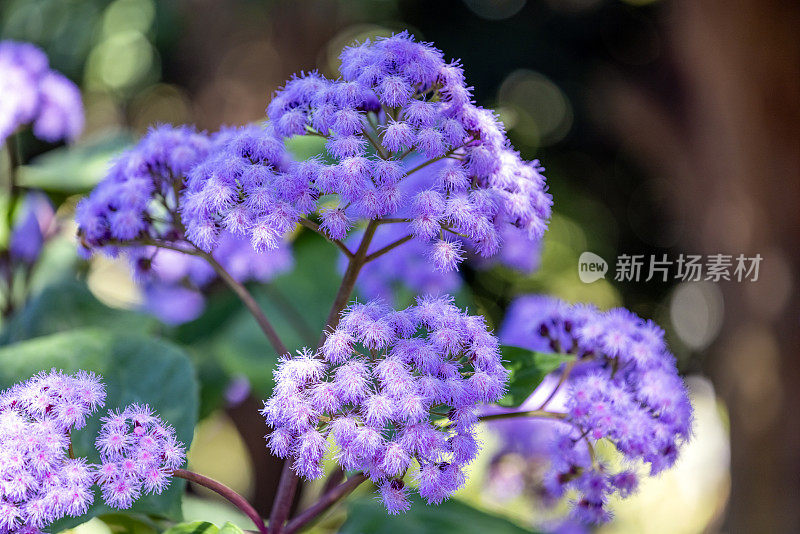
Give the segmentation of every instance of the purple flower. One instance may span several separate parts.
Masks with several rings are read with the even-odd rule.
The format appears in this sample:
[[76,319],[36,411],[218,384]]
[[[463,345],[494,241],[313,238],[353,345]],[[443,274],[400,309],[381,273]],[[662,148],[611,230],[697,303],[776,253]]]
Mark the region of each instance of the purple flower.
[[101,463],[98,467],[98,482],[102,489],[104,502],[115,508],[124,509],[128,508],[143,494],[159,494],[169,485],[172,470],[181,467],[185,460],[185,451],[183,445],[176,439],[174,429],[163,421],[146,405],[133,404],[120,411],[110,411],[108,416],[102,419],[102,426],[96,440],[96,447],[100,453]]
[[377,301],[353,304],[343,313],[338,327],[329,333],[320,354],[303,352],[278,364],[275,390],[262,412],[272,429],[267,442],[274,454],[292,458],[294,469],[305,478],[321,476],[321,461],[327,448],[326,437],[330,435],[338,449],[337,460],[344,469],[364,471],[378,486],[380,494],[390,514],[408,510],[409,503],[403,479],[414,459],[428,475],[420,477],[420,494],[432,503],[442,502],[464,483],[463,468],[476,457],[479,447],[474,435],[477,406],[497,401],[504,391],[507,373],[501,364],[497,340],[487,331],[483,318],[469,316],[454,306],[449,298],[423,297],[412,307],[396,312]]
[[9,251],[13,259],[28,264],[33,264],[38,258],[46,238],[50,232],[50,227],[54,217],[54,212],[51,204],[44,194],[31,193],[26,196],[21,211],[21,217],[13,226],[10,238]]
[[48,60],[44,53],[32,44],[12,41],[0,41],[0,144],[18,128],[33,123],[33,134],[42,140],[53,142],[64,139],[70,141],[76,139],[83,129],[84,123],[83,108],[79,90],[75,84],[48,67]]
[[[342,51],[341,80],[329,80],[314,72],[297,75],[276,93],[266,112],[280,138],[311,133],[327,137],[327,151],[338,161],[331,165],[313,161],[313,171],[302,163],[290,165],[279,177],[286,190],[297,193],[275,195],[292,207],[278,225],[266,219],[257,240],[267,246],[293,226],[300,215],[318,211],[317,200],[320,195],[338,195],[354,216],[369,219],[400,215],[412,217],[415,238],[431,247],[431,259],[440,270],[454,270],[464,258],[460,244],[436,241],[444,230],[462,237],[468,249],[486,257],[499,254],[508,228],[518,229],[533,245],[539,242],[546,227],[552,202],[538,162],[524,162],[510,146],[501,125],[492,112],[473,105],[459,64],[445,62],[441,52],[429,44],[416,42],[406,33],[357,45]],[[440,197],[442,206],[412,207],[399,189],[417,169],[402,164],[409,149],[428,158],[418,166],[419,171],[440,158],[447,158],[449,169],[444,178],[426,173],[425,184],[414,192],[429,189]],[[326,212],[322,228],[340,240],[350,224],[343,224],[343,214]],[[458,209],[445,211],[445,205],[458,204]]]
[[97,376],[82,371],[72,376],[53,371],[38,375],[0,394],[0,481],[0,532],[9,533],[39,532],[51,523],[66,516],[79,516],[85,513],[93,501],[92,485],[95,477],[94,468],[83,460],[69,458],[70,431],[84,427],[86,418],[104,403],[105,391]]
[[[551,446],[543,449],[541,441],[530,442],[519,438],[519,428],[502,430],[510,450],[527,457],[548,456],[551,470],[545,475],[544,486],[552,498],[559,498],[572,489],[579,495],[572,509],[574,519],[591,524],[610,520],[607,502],[609,495],[616,493],[624,497],[636,490],[638,479],[635,471],[616,471],[594,456],[592,444],[602,438],[612,442],[628,463],[648,463],[652,476],[675,463],[680,445],[690,438],[692,410],[685,385],[678,375],[674,358],[667,348],[660,328],[622,308],[602,312],[591,306],[569,304],[546,296],[526,295],[512,302],[501,330],[503,342],[539,351],[573,354],[577,361],[553,402],[563,410],[564,420],[544,425],[543,435],[551,436]],[[545,381],[522,408],[538,407],[560,382],[554,377]]]
[[183,177],[189,169],[208,154],[210,143],[208,138],[188,127],[175,127],[164,125],[153,129],[133,148],[121,155],[113,165],[107,176],[95,189],[89,197],[81,200],[75,213],[81,245],[86,251],[98,249],[114,254],[118,245],[127,246],[152,240],[175,241],[180,232],[170,220],[164,220],[164,212],[176,211],[179,200],[174,193],[180,190]]

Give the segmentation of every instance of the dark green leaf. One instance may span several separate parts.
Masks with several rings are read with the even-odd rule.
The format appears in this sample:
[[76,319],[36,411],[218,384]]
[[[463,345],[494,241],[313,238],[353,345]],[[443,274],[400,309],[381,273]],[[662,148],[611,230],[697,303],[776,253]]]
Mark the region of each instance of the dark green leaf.
[[382,505],[374,499],[357,499],[350,502],[348,509],[348,518],[339,530],[339,534],[370,534],[374,533],[391,534],[532,534],[532,532],[521,527],[504,518],[492,515],[469,506],[455,499],[450,500],[437,506],[428,506],[417,497],[412,499],[412,508],[406,513],[393,516],[388,514]]
[[511,372],[507,394],[500,400],[499,404],[508,407],[516,407],[523,403],[539,385],[546,376],[564,363],[572,360],[576,356],[563,354],[538,352],[505,344],[501,349],[506,368]]
[[[177,346],[141,335],[116,333],[108,330],[82,329],[42,337],[0,348],[0,389],[4,389],[42,370],[57,368],[71,373],[81,369],[92,371],[102,375],[107,388],[106,408],[95,414],[87,423],[86,427],[73,433],[73,444],[76,455],[89,458],[90,462],[99,462],[99,456],[94,447],[94,440],[106,409],[121,408],[132,402],[147,403],[175,428],[178,438],[188,447],[191,442],[198,409],[198,385],[194,370],[187,355]],[[163,517],[176,520],[181,518],[181,497],[185,483],[177,478],[161,496],[149,495],[138,500],[131,512]],[[101,499],[95,498],[95,504],[85,516],[60,521],[53,527],[53,531],[72,527],[98,515],[115,511],[103,504]]]
[[84,283],[74,279],[60,282],[46,288],[34,298],[7,323],[0,337],[0,346],[11,343],[57,332],[98,325],[106,328],[129,332],[143,332],[154,329],[156,323],[154,319],[141,313],[110,308],[95,298]]

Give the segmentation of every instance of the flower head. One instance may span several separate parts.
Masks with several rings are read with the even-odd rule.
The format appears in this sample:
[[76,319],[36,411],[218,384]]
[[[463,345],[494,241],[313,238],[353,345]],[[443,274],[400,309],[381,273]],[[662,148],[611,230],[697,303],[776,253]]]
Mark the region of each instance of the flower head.
[[74,375],[53,371],[39,374],[27,381],[0,393],[0,481],[0,532],[9,533],[37,532],[53,522],[66,516],[79,516],[86,512],[93,499],[91,488],[94,478],[94,466],[89,465],[82,459],[73,459],[70,454],[70,431],[84,427],[86,417],[104,403],[105,391],[98,377],[90,373],[80,372]]
[[[540,432],[551,437],[551,445],[544,449],[540,441],[519,440],[512,431],[504,434],[516,442],[515,452],[525,455],[546,455],[550,461],[550,470],[545,476],[544,487],[552,497],[559,498],[572,489],[579,495],[573,506],[573,517],[585,523],[601,523],[609,520],[608,497],[616,492],[624,497],[636,490],[638,476],[635,470],[616,471],[594,456],[592,444],[602,438],[609,439],[629,464],[646,464],[652,476],[673,465],[677,458],[680,445],[688,440],[691,432],[692,410],[685,385],[678,375],[674,358],[667,348],[660,328],[622,308],[602,312],[591,306],[570,304],[545,296],[530,295],[517,298],[510,307],[501,331],[503,342],[540,351],[574,354],[576,363],[557,398],[564,411],[564,418]],[[552,391],[554,381],[546,380],[542,385]]]
[[[283,210],[290,221],[317,210],[316,199],[322,195],[339,195],[342,204],[334,211],[326,211],[322,227],[333,239],[341,239],[350,224],[342,224],[345,219],[361,218],[370,219],[402,215],[413,221],[414,237],[430,250],[429,257],[440,270],[454,270],[464,257],[457,242],[441,239],[440,234],[445,231],[466,241],[469,249],[486,258],[500,253],[508,228],[515,228],[533,244],[539,241],[549,220],[551,203],[539,162],[524,162],[507,141],[503,127],[492,112],[474,105],[459,63],[446,63],[441,52],[430,44],[417,42],[406,33],[348,47],[342,52],[341,79],[328,80],[315,71],[292,78],[276,93],[266,111],[278,137],[312,134],[326,138],[327,152],[336,160],[331,166],[315,159],[292,165],[281,178],[285,193],[281,199],[295,210]],[[425,172],[416,188],[407,186],[408,177],[439,162],[436,173]],[[277,225],[267,221],[267,227],[279,234],[290,226],[283,221]],[[421,163],[413,166],[404,164],[411,151],[418,153]]]
[[96,440],[96,447],[100,453],[101,463],[98,467],[98,482],[102,489],[104,501],[111,506],[122,509],[128,508],[143,494],[159,494],[169,485],[172,470],[182,466],[185,459],[185,451],[183,445],[176,438],[174,429],[167,424],[146,405],[133,404],[120,411],[111,411],[107,417],[103,418],[100,432]]
[[497,340],[487,331],[483,318],[466,315],[447,298],[425,297],[409,308],[397,312],[376,301],[350,305],[318,354],[306,352],[282,361],[277,370],[275,393],[265,404],[263,415],[274,429],[269,437],[269,447],[276,455],[292,458],[294,469],[307,479],[321,476],[321,463],[328,446],[325,438],[331,435],[337,447],[337,461],[345,469],[362,471],[378,484],[383,501],[392,514],[409,508],[403,479],[414,461],[421,466],[420,493],[431,503],[443,501],[464,483],[463,468],[477,456],[478,446],[473,433],[477,417],[467,417],[481,404],[494,402],[503,394],[508,372],[501,366]]

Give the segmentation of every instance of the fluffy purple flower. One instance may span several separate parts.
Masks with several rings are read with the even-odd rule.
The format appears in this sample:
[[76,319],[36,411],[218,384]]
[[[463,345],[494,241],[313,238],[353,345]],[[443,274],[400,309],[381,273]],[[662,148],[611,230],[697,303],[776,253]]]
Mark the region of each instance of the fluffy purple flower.
[[[678,375],[674,358],[667,348],[660,327],[622,308],[602,312],[588,305],[572,305],[546,296],[528,295],[516,299],[509,308],[500,336],[505,343],[540,351],[573,354],[577,360],[555,399],[563,410],[563,419],[544,431],[554,439],[544,454],[550,459],[550,471],[545,475],[544,486],[551,497],[559,498],[572,489],[579,495],[573,506],[573,518],[585,523],[601,523],[610,519],[607,503],[609,495],[616,493],[624,497],[636,490],[638,477],[635,471],[616,471],[594,456],[592,444],[603,437],[611,442],[628,462],[649,464],[650,474],[654,475],[674,464],[681,444],[691,437],[692,410],[685,385]],[[543,455],[541,443],[530,444],[520,440],[508,448],[524,456]],[[539,397],[534,404],[538,406],[560,384],[556,378],[546,380],[531,398]],[[505,432],[507,440],[516,433]]]
[[51,234],[51,226],[54,216],[52,205],[44,194],[36,193],[30,193],[25,198],[21,211],[21,215],[12,228],[9,245],[9,250],[12,259],[25,264],[33,264],[38,258],[44,244],[45,239]]
[[168,219],[171,210],[174,214],[180,200],[175,193],[180,191],[183,177],[190,168],[207,155],[211,144],[208,138],[188,127],[176,127],[163,125],[153,129],[133,148],[126,152],[116,160],[105,179],[98,185],[89,197],[81,200],[76,211],[76,218],[81,245],[86,252],[97,249],[114,254],[119,246],[128,246],[152,240],[175,241],[179,235],[179,229]]
[[187,238],[202,250],[211,251],[217,244],[219,235],[224,229],[236,235],[249,237],[253,248],[259,251],[277,248],[283,235],[294,228],[299,213],[303,212],[309,203],[315,202],[316,197],[307,182],[317,173],[314,162],[298,163],[292,167],[294,175],[286,174],[291,166],[282,143],[272,134],[270,129],[257,126],[247,126],[217,135],[214,151],[189,172],[182,200],[182,218],[187,230]]
[[66,516],[79,516],[86,512],[94,497],[91,488],[95,477],[94,468],[83,460],[70,458],[69,451],[70,444],[69,431],[83,427],[87,417],[103,404],[105,391],[98,377],[90,373],[80,372],[73,375],[53,371],[37,375],[27,381],[0,393],[0,490],[0,532],[12,534],[37,533],[53,522]]
[[174,429],[160,418],[146,405],[133,404],[120,411],[110,411],[108,416],[103,418],[100,432],[96,440],[96,447],[100,453],[101,463],[98,467],[98,482],[102,489],[104,502],[115,508],[128,509],[142,494],[160,494],[170,483],[172,470],[181,467],[185,460],[185,452],[183,444],[176,439]]
[[[412,218],[415,236],[421,243],[430,245],[432,262],[441,270],[454,270],[464,258],[459,243],[440,240],[443,231],[464,239],[466,248],[486,258],[500,253],[508,227],[517,230],[534,244],[540,240],[550,216],[551,202],[539,162],[524,162],[509,144],[502,127],[492,112],[472,104],[460,65],[444,61],[442,52],[428,44],[415,42],[406,32],[347,48],[342,53],[341,80],[329,80],[315,72],[295,76],[275,94],[266,112],[279,137],[312,134],[327,137],[327,151],[337,160],[331,165],[313,161],[291,166],[281,178],[286,190],[297,192],[282,200],[296,210],[286,212],[291,223],[301,215],[317,211],[316,199],[322,195],[337,194],[355,217],[374,219],[386,216]],[[412,192],[429,191],[440,196],[440,208],[417,209],[418,199],[404,198],[398,185],[412,175],[439,159],[448,161],[443,177],[426,173],[424,186]],[[346,226],[329,211],[322,228],[340,240]],[[428,159],[415,166],[403,164],[412,150]],[[272,242],[260,236],[259,241]]]
[[[411,307],[396,312],[375,300],[366,304],[353,303],[342,315],[338,327],[329,333],[320,354],[302,352],[297,357],[283,359],[276,372],[276,390],[261,412],[273,430],[268,437],[268,445],[276,455],[292,458],[294,469],[305,478],[321,476],[321,462],[327,448],[326,438],[330,435],[337,447],[336,459],[344,469],[364,471],[376,484],[389,513],[408,510],[409,504],[403,479],[414,461],[421,466],[420,494],[433,504],[445,500],[464,483],[463,468],[476,457],[479,447],[474,435],[477,406],[497,401],[503,393],[508,374],[501,364],[497,339],[487,331],[483,318],[468,315],[456,308],[448,298],[424,297]],[[479,375],[481,387],[471,387]]]
[[[286,157],[283,145],[258,126],[224,129],[210,137],[187,127],[159,126],[151,131],[132,149],[123,154],[114,164],[107,177],[77,208],[78,233],[84,251],[99,250],[115,256],[122,249],[130,260],[136,279],[144,285],[145,308],[169,324],[178,324],[196,318],[203,310],[202,290],[216,279],[214,272],[203,259],[165,248],[161,244],[192,251],[195,246],[208,252],[238,281],[267,281],[293,267],[293,259],[285,242],[274,229],[277,220],[291,218],[284,206],[276,204],[266,185],[272,173],[262,163],[282,160]],[[254,247],[257,234],[271,245]],[[280,233],[285,233],[293,223],[286,222]],[[239,200],[247,196],[242,189],[251,193],[245,203]],[[264,227],[261,234],[253,230]]]
[[79,90],[75,84],[57,72],[49,69],[48,60],[43,52],[32,44],[12,41],[1,41],[0,46],[0,144],[19,128],[32,123],[35,136],[46,141],[53,142],[64,139],[70,141],[78,137],[84,127],[84,113]]

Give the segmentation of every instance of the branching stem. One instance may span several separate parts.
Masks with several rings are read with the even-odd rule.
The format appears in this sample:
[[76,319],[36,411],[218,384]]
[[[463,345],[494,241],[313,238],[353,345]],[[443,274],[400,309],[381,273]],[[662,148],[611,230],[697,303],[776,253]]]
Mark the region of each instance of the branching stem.
[[368,479],[363,473],[357,473],[332,489],[323,494],[317,502],[291,520],[286,526],[284,533],[291,534],[297,531],[315,519],[324,512],[351,493],[361,484]]
[[336,239],[332,239],[328,236],[322,231],[317,223],[308,219],[304,217],[300,217],[300,224],[305,227],[311,230],[324,237],[325,239],[334,244],[349,258],[353,258],[353,253],[349,249],[341,240]]
[[396,248],[409,241],[413,238],[413,235],[408,235],[390,244],[385,246],[377,251],[373,253],[368,255],[365,259],[365,263],[372,261]]

